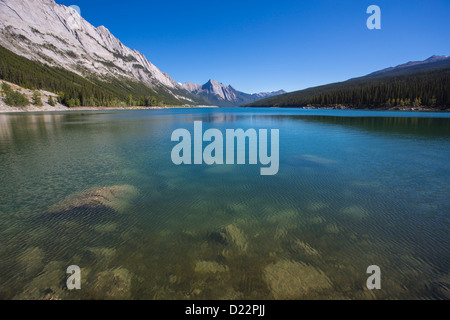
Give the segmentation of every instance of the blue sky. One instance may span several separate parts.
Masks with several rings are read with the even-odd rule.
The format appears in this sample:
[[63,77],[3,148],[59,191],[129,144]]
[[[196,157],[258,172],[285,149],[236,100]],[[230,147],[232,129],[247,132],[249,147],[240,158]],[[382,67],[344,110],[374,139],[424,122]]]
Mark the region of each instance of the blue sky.
[[[175,81],[183,83],[189,81],[202,84],[211,79],[232,85],[239,90],[250,93],[282,89],[292,91],[323,84],[345,80],[384,68],[415,60],[423,60],[435,54],[450,55],[450,1],[446,0],[339,0],[279,0],[275,1],[257,0],[200,1],[130,0],[126,1],[84,0],[55,0],[59,4],[79,6],[85,19],[95,26],[104,25],[126,45],[141,52],[161,70],[168,73]],[[379,5],[382,13],[382,30],[370,30],[366,28],[367,8],[371,4]]]

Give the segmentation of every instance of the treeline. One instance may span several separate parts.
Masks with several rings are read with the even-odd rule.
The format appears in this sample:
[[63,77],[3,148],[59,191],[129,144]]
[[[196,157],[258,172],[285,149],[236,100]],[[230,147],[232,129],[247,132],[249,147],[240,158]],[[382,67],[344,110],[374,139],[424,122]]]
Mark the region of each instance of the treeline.
[[85,78],[79,75],[59,67],[53,67],[27,59],[12,52],[4,47],[0,46],[0,79],[10,82],[31,90],[45,90],[58,94],[58,102],[70,107],[81,106],[102,106],[111,107],[136,105],[143,106],[153,106],[163,104],[183,104],[180,101],[164,90],[152,89],[142,83],[135,82],[128,79],[111,79],[108,81],[101,81],[95,78]]
[[319,106],[346,106],[354,108],[370,108],[415,107],[424,106],[445,109],[450,108],[450,68],[426,71],[400,75],[380,77],[369,77],[354,79],[348,81],[304,90],[284,95],[262,100],[249,105],[253,107],[296,107]]

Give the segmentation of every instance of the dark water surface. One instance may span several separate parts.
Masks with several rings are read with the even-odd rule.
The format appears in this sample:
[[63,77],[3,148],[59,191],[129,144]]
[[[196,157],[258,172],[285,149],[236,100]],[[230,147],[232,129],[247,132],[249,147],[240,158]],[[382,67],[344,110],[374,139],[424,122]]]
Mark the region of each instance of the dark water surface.
[[[0,115],[0,299],[80,298],[157,299],[306,299],[449,298],[450,114],[349,111],[321,111],[234,109],[179,109],[143,111]],[[280,129],[280,172],[274,176],[260,176],[260,165],[226,166],[175,166],[171,160],[171,133],[178,128],[193,130],[193,121],[203,121],[204,129]],[[82,268],[82,290],[69,292],[65,286],[66,270],[72,264]],[[367,268],[376,264],[382,269],[382,290],[374,292],[366,289]]]

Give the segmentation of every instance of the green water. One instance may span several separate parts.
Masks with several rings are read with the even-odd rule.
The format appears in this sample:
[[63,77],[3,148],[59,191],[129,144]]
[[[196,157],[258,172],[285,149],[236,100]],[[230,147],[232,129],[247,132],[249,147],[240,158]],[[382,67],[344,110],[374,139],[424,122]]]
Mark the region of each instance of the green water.
[[[66,299],[395,299],[449,299],[449,241],[450,115],[434,113],[397,113],[391,112],[218,109],[179,109],[160,111],[101,112],[10,115],[0,115],[0,299],[40,299],[47,297]],[[175,166],[171,160],[171,134],[175,129],[184,128],[193,131],[194,121],[203,121],[204,129],[280,129],[280,172],[274,176],[260,176],[260,165],[222,166]],[[82,290],[69,292],[66,287],[66,268],[76,264],[82,268]],[[382,270],[382,290],[370,291],[366,288],[367,268],[377,264]],[[84,205],[72,210],[69,205],[95,194],[102,202],[104,190],[116,190],[115,199],[106,197],[101,208]]]

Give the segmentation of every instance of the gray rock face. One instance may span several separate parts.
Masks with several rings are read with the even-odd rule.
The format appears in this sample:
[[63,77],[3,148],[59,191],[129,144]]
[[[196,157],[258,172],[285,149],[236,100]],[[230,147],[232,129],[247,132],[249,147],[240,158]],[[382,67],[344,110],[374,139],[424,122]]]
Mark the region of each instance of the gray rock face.
[[211,94],[217,95],[218,96],[222,99],[228,101],[237,101],[237,91],[233,88],[230,86],[226,86],[214,80],[209,80],[204,86],[203,84],[202,90],[206,91]]
[[146,59],[143,54],[124,45],[103,26],[96,28],[80,16],[75,9],[62,5],[56,4],[54,0],[0,0],[0,44],[15,53],[32,60],[39,61],[54,66],[59,66],[81,75],[91,74],[103,77],[123,77],[142,82],[150,86],[156,86],[165,88],[169,90],[181,89],[181,86]]
[[226,86],[214,80],[210,80],[202,86],[190,82],[184,83],[183,88],[194,94],[199,95],[214,97],[217,99],[230,102],[236,102],[240,99],[238,98],[239,92],[230,86]]
[[186,82],[183,86],[183,88],[192,93],[195,93],[200,91],[201,90],[201,86],[197,84],[189,82]]

